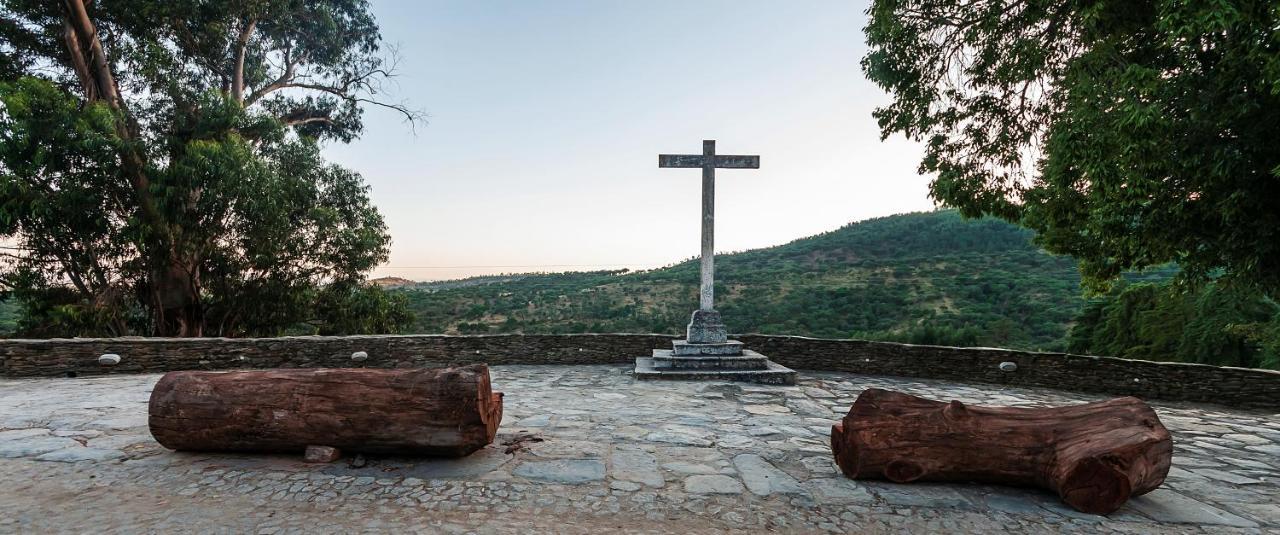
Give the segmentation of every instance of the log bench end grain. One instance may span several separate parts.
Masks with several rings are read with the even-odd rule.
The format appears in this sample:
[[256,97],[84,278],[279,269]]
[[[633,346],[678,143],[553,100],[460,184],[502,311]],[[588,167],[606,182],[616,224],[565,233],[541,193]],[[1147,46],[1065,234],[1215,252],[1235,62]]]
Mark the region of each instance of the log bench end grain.
[[855,479],[885,479],[902,484],[914,481],[968,481],[1040,487],[1056,492],[1066,504],[1086,513],[1109,514],[1120,508],[1130,497],[1150,492],[1162,484],[1171,467],[1172,439],[1152,408],[1137,398],[1127,397],[1072,406],[1048,408],[991,407],[967,406],[958,401],[946,403],[875,388],[863,391],[844,418],[832,428],[831,445],[835,459],[844,474]]
[[492,443],[502,416],[502,394],[491,389],[488,367],[482,364],[449,368],[421,369],[288,369],[220,372],[176,371],[164,375],[152,390],[149,405],[149,425],[153,436],[164,447],[175,450],[303,453],[311,445],[356,453],[461,457]]

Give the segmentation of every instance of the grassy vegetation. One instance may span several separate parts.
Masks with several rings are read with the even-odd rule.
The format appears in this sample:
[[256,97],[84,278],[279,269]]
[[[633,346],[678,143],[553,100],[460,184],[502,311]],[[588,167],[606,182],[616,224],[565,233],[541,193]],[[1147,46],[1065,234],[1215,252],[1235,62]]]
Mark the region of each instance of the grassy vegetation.
[[[994,219],[965,220],[949,210],[891,216],[857,223],[780,246],[717,256],[717,304],[733,331],[830,337],[852,337],[925,343],[1051,350],[1065,350],[1067,329],[1083,305],[1076,266],[1073,259],[1047,254],[1032,244],[1030,231]],[[413,332],[484,333],[681,332],[697,302],[698,265],[693,259],[670,267],[644,272],[598,272],[518,275],[424,284],[404,290],[417,317]]]

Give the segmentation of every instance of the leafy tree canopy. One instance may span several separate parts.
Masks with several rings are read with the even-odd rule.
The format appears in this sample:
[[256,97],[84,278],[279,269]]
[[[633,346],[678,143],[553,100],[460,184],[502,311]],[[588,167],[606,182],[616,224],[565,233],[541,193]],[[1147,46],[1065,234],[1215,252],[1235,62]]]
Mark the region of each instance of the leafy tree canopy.
[[[0,0],[0,244],[0,288],[26,305],[24,331],[49,334],[272,335],[305,324],[315,331],[394,330],[407,322],[403,303],[363,284],[364,274],[387,258],[389,239],[382,217],[370,203],[367,187],[357,173],[323,161],[319,145],[326,140],[346,142],[360,134],[362,104],[386,106],[415,121],[419,114],[401,105],[380,100],[381,84],[394,73],[365,0],[63,0]],[[379,316],[357,321],[344,312],[347,303]]]
[[875,0],[866,32],[870,50],[862,62],[867,76],[893,94],[893,102],[875,112],[884,136],[899,133],[927,143],[920,172],[937,174],[931,186],[932,196],[970,216],[990,214],[1030,226],[1048,250],[1078,257],[1087,282],[1099,289],[1124,271],[1176,261],[1187,280],[1206,280],[1221,274],[1275,295],[1280,289],[1280,60],[1280,4],[1269,0],[1178,1],[1174,0]]

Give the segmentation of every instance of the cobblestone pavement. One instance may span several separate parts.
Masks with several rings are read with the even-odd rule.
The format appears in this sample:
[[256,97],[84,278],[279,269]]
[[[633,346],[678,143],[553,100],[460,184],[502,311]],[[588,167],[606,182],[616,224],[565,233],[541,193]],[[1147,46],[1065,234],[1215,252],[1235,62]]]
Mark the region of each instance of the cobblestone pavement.
[[146,402],[157,375],[0,381],[0,532],[231,532],[235,533],[468,532],[486,533],[531,532],[850,532],[1265,532],[1280,533],[1280,415],[1192,405],[1158,405],[1156,410],[1175,438],[1174,467],[1166,484],[1107,518],[1077,513],[1043,491],[979,485],[890,484],[847,480],[832,463],[828,442],[829,427],[866,387],[885,387],[932,398],[990,405],[1070,404],[1098,397],[1056,391],[885,378],[822,372],[802,372],[800,386],[784,387],[701,382],[635,382],[621,366],[501,366],[493,369],[493,385],[506,393],[504,421],[496,444],[462,460],[371,458],[358,469],[348,459],[327,465],[307,465],[300,457],[173,453],[153,442],[146,427]]

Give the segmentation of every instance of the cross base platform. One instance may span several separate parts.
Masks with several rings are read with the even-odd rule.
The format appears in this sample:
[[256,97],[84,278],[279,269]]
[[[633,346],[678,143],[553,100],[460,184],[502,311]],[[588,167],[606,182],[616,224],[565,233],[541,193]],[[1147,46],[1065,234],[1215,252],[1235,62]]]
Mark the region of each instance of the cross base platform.
[[767,360],[765,369],[694,368],[672,368],[656,367],[653,357],[640,357],[636,358],[635,377],[640,380],[718,380],[783,385],[796,385],[796,371]]
[[692,343],[686,340],[678,340],[673,343],[673,349],[654,349],[651,357],[640,357],[636,359],[635,378],[642,380],[666,379],[677,380],[722,380],[787,385],[795,384],[797,375],[795,371],[773,362],[757,352],[743,349],[741,342],[732,340],[716,343]]
[[730,369],[766,369],[769,361],[765,356],[750,350],[741,350],[735,355],[719,355],[715,354],[699,355],[680,355],[679,351],[658,349],[653,351],[652,357],[655,367],[666,369],[713,369],[717,368]]

